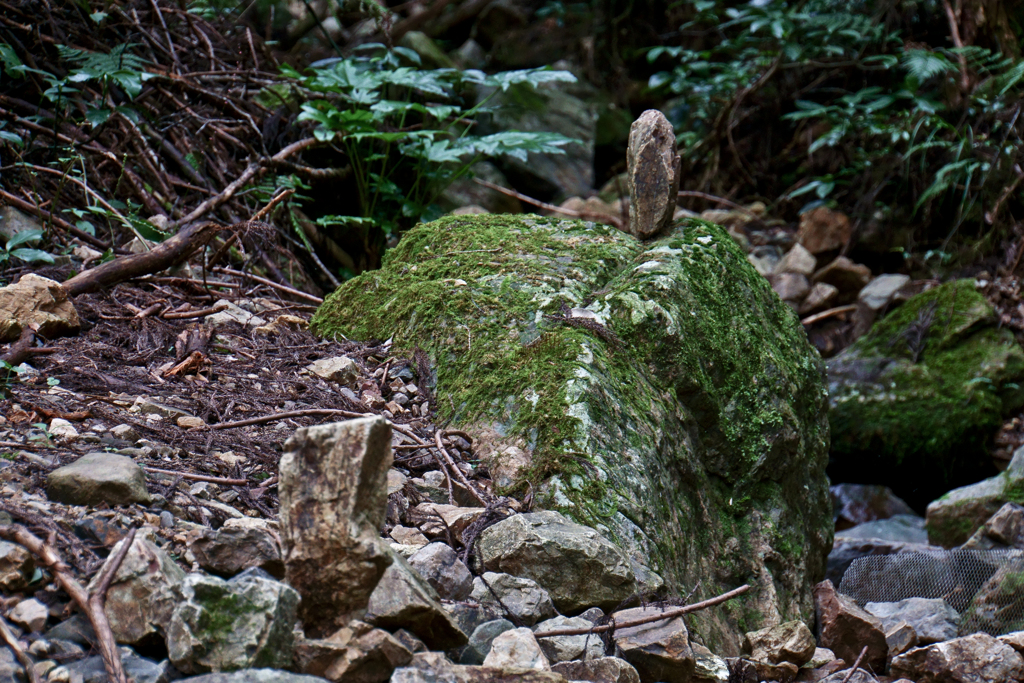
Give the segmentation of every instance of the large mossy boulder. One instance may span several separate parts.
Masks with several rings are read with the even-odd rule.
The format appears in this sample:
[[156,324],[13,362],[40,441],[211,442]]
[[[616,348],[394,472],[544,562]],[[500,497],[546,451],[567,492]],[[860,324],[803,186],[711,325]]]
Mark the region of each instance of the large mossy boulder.
[[1009,330],[997,328],[993,309],[977,289],[973,279],[948,282],[914,297],[873,326],[870,332],[828,363],[832,447],[829,473],[833,480],[886,485],[918,510],[948,490],[995,474],[987,448],[1004,415],[1024,404],[1024,355]]
[[463,216],[447,218],[412,229],[388,255],[382,269],[352,279],[329,297],[311,321],[317,334],[361,339],[393,337],[396,348],[427,350],[436,369],[436,404],[442,417],[478,436],[475,449],[495,471],[514,458],[518,464],[507,491],[523,493],[532,485],[541,507],[557,510],[614,538],[636,561],[656,569],[678,595],[697,587],[702,598],[747,582],[754,588],[747,596],[694,615],[689,626],[718,652],[737,653],[743,633],[786,620],[813,618],[812,585],[823,577],[832,537],[831,510],[825,474],[828,444],[827,402],[821,363],[796,319],[720,227],[689,220],[668,236],[647,244],[607,226],[529,216]]

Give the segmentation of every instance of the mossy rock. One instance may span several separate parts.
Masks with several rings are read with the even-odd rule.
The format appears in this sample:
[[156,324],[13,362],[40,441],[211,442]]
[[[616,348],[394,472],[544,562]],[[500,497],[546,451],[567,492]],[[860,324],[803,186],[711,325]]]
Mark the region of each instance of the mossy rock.
[[994,311],[971,280],[955,280],[918,295],[877,323],[868,334],[828,363],[832,457],[828,474],[835,480],[889,485],[895,493],[919,510],[948,489],[995,474],[986,446],[1006,414],[1024,404],[1020,382],[1024,379],[1024,355],[1009,330],[996,328]]
[[441,417],[479,437],[474,447],[493,468],[502,467],[502,449],[513,446],[528,453],[531,464],[518,472],[505,492],[522,495],[531,486],[541,507],[555,509],[614,538],[636,560],[657,570],[677,595],[687,595],[697,584],[700,598],[749,582],[755,588],[748,596],[693,616],[690,625],[717,653],[736,653],[743,633],[768,624],[813,617],[812,586],[823,577],[832,538],[831,509],[824,470],[828,444],[827,403],[821,363],[796,319],[721,228],[696,220],[683,222],[671,235],[646,244],[612,228],[578,221],[496,215],[451,217],[414,228],[387,256],[382,268],[349,281],[327,299],[310,323],[316,334],[357,339],[392,338],[397,349],[424,348],[436,369],[436,405]]

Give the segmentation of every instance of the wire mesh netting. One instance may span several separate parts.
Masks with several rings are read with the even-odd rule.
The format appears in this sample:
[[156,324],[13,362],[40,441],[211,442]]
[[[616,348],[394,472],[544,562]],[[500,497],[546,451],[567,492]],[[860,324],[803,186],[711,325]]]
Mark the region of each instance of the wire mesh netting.
[[913,597],[942,599],[960,614],[958,629],[960,636],[981,632],[998,635],[1024,629],[1024,550],[977,550],[955,549],[902,553],[864,557],[854,560],[844,575],[838,591],[852,598],[862,607],[868,602],[895,602]]

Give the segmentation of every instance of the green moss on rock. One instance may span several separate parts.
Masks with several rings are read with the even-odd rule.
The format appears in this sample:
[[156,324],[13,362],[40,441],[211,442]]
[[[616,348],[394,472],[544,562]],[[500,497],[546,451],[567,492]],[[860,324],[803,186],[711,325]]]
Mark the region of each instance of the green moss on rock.
[[970,279],[947,283],[916,296],[887,316],[845,352],[828,363],[831,399],[832,455],[831,476],[840,481],[857,481],[870,471],[873,483],[886,483],[919,507],[957,483],[977,480],[991,472],[985,447],[1007,411],[1021,407],[1020,380],[1024,379],[1024,356],[1009,331],[995,328],[993,310]]
[[329,297],[310,323],[317,334],[362,339],[392,337],[398,349],[424,348],[437,371],[437,407],[443,420],[497,436],[488,453],[500,459],[501,444],[516,444],[532,453],[532,464],[509,490],[536,489],[541,504],[610,534],[639,561],[653,566],[675,590],[685,593],[700,581],[702,595],[751,581],[756,591],[743,605],[694,616],[695,630],[725,652],[735,652],[744,627],[757,628],[762,621],[812,617],[810,587],[824,575],[824,559],[831,545],[831,513],[824,470],[828,439],[822,367],[793,313],[782,304],[722,229],[700,221],[687,221],[668,236],[646,245],[608,226],[521,216],[467,216],[446,218],[411,230],[378,270],[354,278]]

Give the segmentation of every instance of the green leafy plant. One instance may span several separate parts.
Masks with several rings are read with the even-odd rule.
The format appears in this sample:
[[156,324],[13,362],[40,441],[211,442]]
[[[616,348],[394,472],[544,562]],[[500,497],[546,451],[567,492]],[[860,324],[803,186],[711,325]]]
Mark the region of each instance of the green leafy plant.
[[0,42],[0,58],[6,75],[13,78],[23,78],[31,72],[43,78],[49,86],[41,94],[62,112],[67,110],[72,99],[84,98],[78,86],[92,82],[101,86],[98,98],[85,99],[89,103],[85,113],[85,119],[94,126],[102,125],[115,111],[135,122],[139,120],[138,113],[131,107],[114,104],[111,90],[115,85],[130,101],[142,92],[142,84],[153,75],[144,70],[145,60],[130,52],[131,44],[122,44],[115,47],[108,54],[93,52],[57,45],[57,49],[62,61],[77,67],[62,77],[24,65],[10,45]]
[[[299,120],[315,123],[313,134],[322,141],[331,141],[343,149],[357,187],[357,213],[326,217],[320,225],[353,226],[372,220],[388,236],[401,232],[402,226],[440,214],[434,203],[440,192],[482,158],[506,155],[526,161],[529,153],[560,153],[573,140],[554,133],[509,131],[480,136],[471,133],[475,117],[486,110],[496,94],[515,88],[534,88],[545,83],[576,81],[569,72],[535,68],[488,75],[476,70],[422,69],[417,53],[400,47],[389,50],[372,44],[354,57],[324,60],[303,73],[285,66],[282,71],[299,87]],[[490,92],[468,107],[467,103],[476,92]]]
[[33,248],[23,247],[21,245],[43,239],[43,232],[37,229],[21,230],[14,234],[0,250],[0,264],[7,263],[11,258],[30,263],[54,263],[55,259],[53,255],[45,251]]
[[[650,88],[675,97],[667,110],[677,126],[682,155],[698,185],[711,189],[731,162],[757,193],[770,192],[764,174],[750,169],[736,130],[743,125],[754,131],[781,120],[792,124],[793,139],[780,162],[794,164],[776,177],[784,184],[774,191],[785,200],[827,202],[855,215],[882,215],[919,224],[926,240],[944,250],[947,242],[965,222],[977,226],[974,234],[984,234],[1014,197],[1008,189],[1019,186],[1024,162],[1024,125],[1020,104],[1024,99],[1024,61],[981,47],[932,47],[916,41],[914,22],[894,23],[872,2],[840,3],[818,0],[797,3],[769,0],[737,6],[714,0],[687,2],[689,20],[680,25],[680,34],[716,34],[716,40],[653,48],[646,53],[650,63],[664,67],[649,78]],[[806,160],[795,162],[794,148],[806,150]]]

